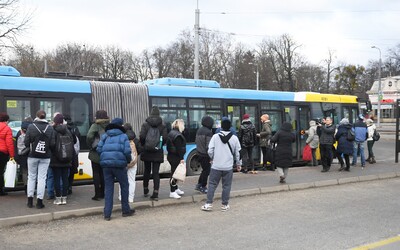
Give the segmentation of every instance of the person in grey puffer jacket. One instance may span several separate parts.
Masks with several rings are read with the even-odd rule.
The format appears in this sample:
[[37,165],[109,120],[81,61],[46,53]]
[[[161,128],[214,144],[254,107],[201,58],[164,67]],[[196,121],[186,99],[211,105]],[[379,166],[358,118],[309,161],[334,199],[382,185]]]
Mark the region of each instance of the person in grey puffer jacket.
[[210,171],[211,164],[210,163],[210,158],[208,154],[208,146],[211,139],[213,135],[212,130],[213,124],[214,126],[214,121],[212,117],[208,116],[204,116],[201,121],[202,126],[197,132],[195,141],[196,145],[196,149],[198,157],[198,160],[202,167],[202,171],[199,177],[198,182],[195,188],[197,190],[204,194],[208,193],[207,192],[207,182]]
[[313,166],[317,166],[318,164],[318,162],[316,158],[316,149],[318,148],[319,142],[319,137],[317,133],[317,126],[316,121],[312,120],[309,123],[310,127],[308,131],[305,132],[308,134],[308,137],[305,143],[309,145],[312,151],[312,162]]
[[331,166],[332,159],[333,155],[333,145],[335,141],[334,135],[336,130],[336,126],[332,124],[332,118],[330,117],[326,117],[323,121],[324,124],[319,124],[318,126],[320,127],[321,131],[320,141],[321,159],[323,167],[322,171],[320,172],[328,172]]
[[204,211],[208,211],[212,210],[212,205],[215,191],[219,182],[222,177],[222,203],[221,210],[225,211],[229,210],[229,199],[233,174],[233,169],[232,167],[236,161],[236,167],[239,172],[241,169],[240,153],[241,147],[238,138],[230,132],[231,122],[229,119],[224,119],[221,123],[222,130],[220,133],[213,135],[209,144],[208,153],[212,161],[212,164],[209,179],[209,185],[206,204],[200,208]]

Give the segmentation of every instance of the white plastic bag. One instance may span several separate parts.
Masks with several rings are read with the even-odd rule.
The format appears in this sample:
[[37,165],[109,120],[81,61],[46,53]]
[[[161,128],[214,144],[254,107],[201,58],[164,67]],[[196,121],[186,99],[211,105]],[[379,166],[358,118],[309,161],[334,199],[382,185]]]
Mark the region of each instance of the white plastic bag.
[[172,178],[178,181],[184,182],[185,181],[186,173],[186,165],[184,163],[180,163],[177,167],[174,173],[173,174]]
[[5,185],[4,186],[8,188],[14,188],[15,186],[15,182],[17,169],[17,165],[15,161],[13,160],[9,160],[11,161],[8,161],[6,166],[6,170],[4,174]]

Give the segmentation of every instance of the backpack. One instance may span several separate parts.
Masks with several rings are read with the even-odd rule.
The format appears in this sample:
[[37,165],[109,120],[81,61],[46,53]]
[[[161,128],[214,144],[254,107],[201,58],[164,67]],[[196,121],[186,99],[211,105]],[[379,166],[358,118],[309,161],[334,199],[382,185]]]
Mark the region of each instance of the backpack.
[[380,136],[379,132],[375,129],[372,137],[373,141],[379,141],[380,137]]
[[102,128],[101,128],[96,135],[94,140],[91,146],[91,150],[96,150],[101,137],[105,132],[106,131]]
[[137,164],[138,160],[138,154],[136,146],[133,140],[130,140],[131,155],[132,159],[130,163],[128,163],[127,167],[129,168],[133,167]]
[[347,140],[350,141],[354,141],[355,139],[355,134],[353,130],[351,129],[350,128],[347,132]]
[[144,147],[145,152],[146,151],[153,152],[157,152],[162,146],[162,137],[160,136],[160,132],[158,128],[156,127],[150,127],[146,135]]
[[47,158],[49,157],[45,154],[48,152],[49,148],[50,141],[46,134],[45,134],[49,126],[48,124],[45,129],[42,131],[34,124],[32,125],[40,132],[38,136],[35,137],[34,141],[31,145],[31,156],[34,158]]
[[73,140],[69,133],[65,133],[64,135],[59,133],[57,133],[56,140],[55,155],[58,160],[62,162],[71,162],[74,156],[75,152]]
[[253,127],[248,127],[250,128],[245,128],[243,129],[242,138],[242,145],[245,146],[254,146],[254,134],[252,128]]

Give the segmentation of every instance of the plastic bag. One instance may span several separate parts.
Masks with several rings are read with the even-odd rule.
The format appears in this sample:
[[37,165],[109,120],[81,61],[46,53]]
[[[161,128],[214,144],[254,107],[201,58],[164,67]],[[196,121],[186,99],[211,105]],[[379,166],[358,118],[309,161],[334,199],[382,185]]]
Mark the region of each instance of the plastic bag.
[[4,174],[4,178],[5,182],[4,186],[8,188],[14,188],[15,186],[15,182],[17,169],[17,165],[15,161],[13,160],[9,160],[11,161],[8,161],[6,166],[6,170]]
[[312,152],[311,148],[307,143],[303,149],[303,157],[302,155],[303,161],[311,161],[312,159]]
[[184,182],[185,181],[186,173],[186,165],[184,163],[180,163],[177,167],[174,173],[173,174],[172,178],[178,181]]

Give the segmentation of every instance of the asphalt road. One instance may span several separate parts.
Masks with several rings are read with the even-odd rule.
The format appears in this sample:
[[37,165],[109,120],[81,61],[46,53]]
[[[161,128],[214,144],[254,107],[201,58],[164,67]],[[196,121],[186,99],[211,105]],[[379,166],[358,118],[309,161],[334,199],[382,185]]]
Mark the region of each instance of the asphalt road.
[[56,221],[44,224],[34,224],[0,229],[0,249],[153,249],[347,249],[399,235],[400,224],[398,191],[400,187],[400,178],[289,192],[285,192],[237,198],[231,200],[231,211],[221,213],[219,201],[214,202],[214,210],[210,212],[201,211],[199,203],[138,210],[136,216],[123,218],[114,212],[111,222],[104,221],[101,216],[94,216]]

